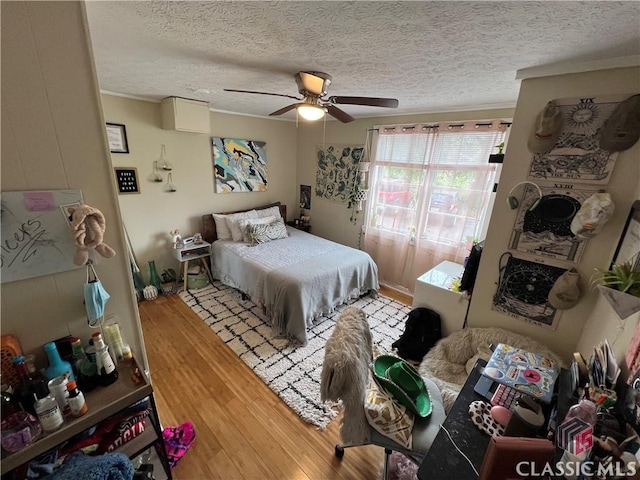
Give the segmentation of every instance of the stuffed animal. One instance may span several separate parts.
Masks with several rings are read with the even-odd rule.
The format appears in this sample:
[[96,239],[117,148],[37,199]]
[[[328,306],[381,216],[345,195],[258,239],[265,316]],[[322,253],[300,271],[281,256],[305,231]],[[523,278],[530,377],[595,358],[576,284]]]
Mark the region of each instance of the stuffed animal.
[[89,258],[89,252],[93,250],[97,251],[100,255],[106,258],[112,258],[117,254],[113,249],[103,242],[104,233],[106,228],[106,224],[104,216],[101,211],[88,205],[81,205],[68,209],[71,214],[71,226],[74,233],[75,243],[77,248],[73,261],[75,265],[85,265]]

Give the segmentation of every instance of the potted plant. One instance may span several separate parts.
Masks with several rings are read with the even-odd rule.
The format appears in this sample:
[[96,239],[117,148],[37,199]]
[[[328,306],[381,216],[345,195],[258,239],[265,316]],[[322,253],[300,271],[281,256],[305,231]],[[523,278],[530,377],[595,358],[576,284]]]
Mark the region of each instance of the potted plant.
[[355,183],[352,189],[347,208],[351,209],[351,214],[350,221],[355,225],[357,221],[357,217],[359,212],[363,211],[363,202],[367,200],[368,193],[369,189],[365,186],[358,183]]
[[597,286],[602,294],[607,299],[621,319],[623,319],[636,312],[640,311],[640,264],[635,257],[634,257],[620,264],[615,264],[608,270],[596,269],[596,273],[592,276],[591,281],[592,286]]
[[504,150],[505,144],[506,143],[502,142],[494,147],[499,149],[497,154],[490,154],[489,159],[489,163],[503,163],[504,159],[503,148]]

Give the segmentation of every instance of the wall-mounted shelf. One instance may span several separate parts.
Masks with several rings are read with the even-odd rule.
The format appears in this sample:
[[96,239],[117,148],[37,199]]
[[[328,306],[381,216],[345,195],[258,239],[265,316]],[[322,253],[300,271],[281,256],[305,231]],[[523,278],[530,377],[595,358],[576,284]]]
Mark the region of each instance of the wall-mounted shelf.
[[150,447],[155,446],[163,464],[167,477],[171,480],[171,473],[167,460],[151,384],[146,381],[140,385],[134,384],[129,373],[129,368],[119,364],[121,370],[118,379],[114,384],[106,387],[99,387],[92,391],[85,394],[86,402],[89,408],[87,413],[81,417],[74,419],[66,419],[64,425],[58,430],[44,436],[31,445],[17,452],[2,458],[1,467],[2,475],[14,469],[36,457],[62,444],[68,439],[114,415],[129,406],[146,397],[150,398],[151,411],[149,416],[150,424],[140,436],[125,444],[116,450],[133,457]]
[[598,289],[603,296],[610,304],[620,319],[623,320],[631,315],[640,311],[640,298],[617,290],[600,285],[598,285]]

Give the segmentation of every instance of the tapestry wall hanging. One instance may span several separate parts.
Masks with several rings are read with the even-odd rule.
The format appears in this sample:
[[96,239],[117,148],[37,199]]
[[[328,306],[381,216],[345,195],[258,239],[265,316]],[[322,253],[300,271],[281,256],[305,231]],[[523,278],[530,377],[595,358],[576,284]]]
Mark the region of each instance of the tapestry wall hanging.
[[570,185],[539,186],[542,196],[537,206],[531,211],[530,208],[540,195],[535,185],[525,184],[520,202],[510,242],[510,249],[546,258],[578,263],[585,248],[587,240],[576,236],[571,232],[571,222],[585,200],[598,191],[596,186],[591,189]]
[[212,137],[212,145],[213,164],[216,188],[216,193],[228,193],[262,191],[267,191],[266,142],[225,138]]
[[346,203],[350,196],[358,171],[357,166],[362,157],[364,146],[328,145],[323,148],[319,146],[317,150],[316,192],[316,196],[331,200],[340,203]]
[[506,252],[501,258],[500,265],[500,276],[498,288],[493,300],[493,310],[500,312],[517,319],[551,329],[555,329],[557,318],[561,313],[548,302],[548,295],[558,277],[564,273],[566,269],[521,259],[514,257]]
[[561,113],[562,119],[561,132],[553,148],[549,152],[533,154],[528,179],[535,181],[542,179],[570,182],[591,183],[604,185],[608,183],[617,157],[617,152],[611,152],[601,149],[599,145],[600,131],[604,123],[615,109],[627,96],[621,95],[610,96],[561,99],[554,101]]

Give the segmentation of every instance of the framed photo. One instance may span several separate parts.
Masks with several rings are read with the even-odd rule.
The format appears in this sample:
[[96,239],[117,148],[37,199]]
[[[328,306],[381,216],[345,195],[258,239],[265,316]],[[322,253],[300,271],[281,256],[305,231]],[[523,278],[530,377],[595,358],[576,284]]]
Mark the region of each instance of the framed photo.
[[114,167],[118,191],[121,194],[136,194],[140,193],[137,171],[136,167]]
[[640,200],[635,200],[630,211],[612,261],[611,267],[616,264],[621,264],[630,261],[635,268],[640,268]]
[[122,124],[106,123],[106,127],[107,135],[110,151],[112,153],[129,153],[128,144],[127,140],[126,133],[125,125]]

